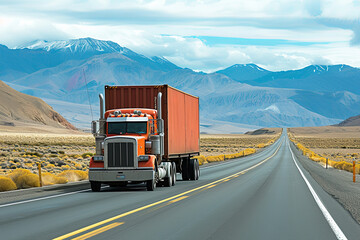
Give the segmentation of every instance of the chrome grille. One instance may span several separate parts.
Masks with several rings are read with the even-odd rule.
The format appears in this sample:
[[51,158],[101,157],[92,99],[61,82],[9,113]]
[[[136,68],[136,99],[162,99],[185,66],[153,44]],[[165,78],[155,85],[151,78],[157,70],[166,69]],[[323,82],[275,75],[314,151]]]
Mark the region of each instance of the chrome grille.
[[134,159],[134,143],[132,142],[109,142],[108,145],[108,151],[107,155],[108,163],[108,167],[135,167]]

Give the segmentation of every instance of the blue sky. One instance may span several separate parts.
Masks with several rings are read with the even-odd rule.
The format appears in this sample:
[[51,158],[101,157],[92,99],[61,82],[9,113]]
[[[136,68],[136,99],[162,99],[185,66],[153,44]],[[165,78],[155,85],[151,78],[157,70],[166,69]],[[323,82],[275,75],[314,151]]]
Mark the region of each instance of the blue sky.
[[347,64],[360,68],[360,5],[360,0],[258,0],[252,1],[246,0],[191,0],[185,1],[173,0],[169,1],[163,0],[98,0],[94,1],[72,0],[36,0],[32,1],[20,0],[0,0],[0,43],[12,48],[37,39],[58,40],[85,37],[114,41],[139,53],[149,56],[163,56],[179,66],[207,72],[215,71],[235,64],[254,63],[270,70],[298,69],[311,64]]

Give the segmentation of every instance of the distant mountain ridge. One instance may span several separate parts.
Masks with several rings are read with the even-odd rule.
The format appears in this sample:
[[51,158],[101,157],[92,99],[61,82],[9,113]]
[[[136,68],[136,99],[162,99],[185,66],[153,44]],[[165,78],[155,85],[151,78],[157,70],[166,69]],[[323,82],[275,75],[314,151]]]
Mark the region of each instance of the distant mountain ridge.
[[[329,90],[309,89],[307,85],[310,79],[320,75],[319,82],[327,81],[328,77],[324,72],[332,72],[333,66],[327,68],[312,66],[297,71],[272,72],[253,64],[238,64],[218,72],[209,74],[178,67],[162,57],[147,57],[108,41],[104,41],[87,38],[75,40],[50,42],[40,41],[23,46],[18,49],[10,49],[0,46],[0,63],[6,62],[1,51],[13,57],[5,66],[0,65],[0,77],[14,88],[24,93],[40,97],[54,105],[58,111],[78,126],[88,127],[91,120],[89,111],[87,91],[92,105],[96,106],[98,102],[97,94],[103,92],[104,85],[150,85],[167,84],[200,97],[201,132],[212,132],[221,133],[221,129],[227,132],[235,133],[261,127],[300,126],[312,126],[331,125],[356,114],[360,106],[360,95],[354,91],[343,89],[335,84],[329,84]],[[359,76],[356,68],[343,66],[340,72],[347,73],[340,78],[349,83]],[[290,87],[289,79],[297,79],[299,86],[295,87]],[[287,86],[277,87],[279,79],[286,82]],[[35,55],[37,61],[31,61]],[[261,86],[266,84],[275,86]],[[317,86],[316,82],[312,85]]]
[[360,126],[360,115],[356,115],[358,116],[354,116],[347,119],[343,121],[336,125],[339,126]]
[[360,69],[345,65],[311,65],[299,70],[294,70],[274,72],[268,71],[253,64],[243,66],[235,65],[217,72],[227,76],[239,82],[249,84],[255,86],[298,89],[315,91],[348,91],[356,94],[360,94]]

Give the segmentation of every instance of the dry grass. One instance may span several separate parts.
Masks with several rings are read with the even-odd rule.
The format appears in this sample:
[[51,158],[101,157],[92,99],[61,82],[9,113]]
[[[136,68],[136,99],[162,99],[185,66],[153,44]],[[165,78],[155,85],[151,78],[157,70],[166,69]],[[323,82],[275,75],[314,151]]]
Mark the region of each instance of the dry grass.
[[[310,159],[323,165],[325,165],[327,160],[329,166],[339,169],[348,171],[353,173],[353,160],[359,160],[360,152],[360,139],[356,138],[344,138],[339,135],[335,138],[324,137],[322,138],[313,138],[308,136],[304,137],[299,137],[293,133],[295,132],[290,130],[288,134],[291,141],[295,143],[298,149],[306,156]],[[360,163],[355,164],[355,171],[360,174]],[[327,151],[324,149],[332,149],[332,154]]]
[[282,131],[276,131],[275,134],[269,135],[270,134],[258,135],[235,134],[233,135],[200,135],[200,154],[206,157],[209,156],[228,154],[238,153],[248,148],[252,148],[257,149],[262,148],[268,145],[273,143],[280,135]]
[[257,151],[254,149],[248,148],[250,149],[246,149],[238,153],[230,154],[225,154],[214,156],[208,156],[206,157],[202,155],[194,157],[198,159],[200,165],[202,165],[210,162],[214,162],[223,161],[231,159],[243,157],[254,153]]
[[[88,178],[87,170],[90,158],[95,151],[93,135],[87,134],[56,134],[22,133],[0,132],[0,177],[1,175],[0,187],[1,191],[39,186],[37,163],[41,163],[42,169],[42,177],[43,185],[49,185],[83,180]],[[208,162],[220,161],[245,156],[254,153],[258,149],[273,143],[275,139],[280,136],[280,130],[274,130],[273,134],[251,135],[201,135],[200,143],[201,147],[201,154],[198,158],[201,164]]]
[[94,137],[90,134],[83,134],[79,135],[71,134],[47,134],[25,133],[0,133],[0,143],[8,145],[43,146],[94,146],[95,142]]

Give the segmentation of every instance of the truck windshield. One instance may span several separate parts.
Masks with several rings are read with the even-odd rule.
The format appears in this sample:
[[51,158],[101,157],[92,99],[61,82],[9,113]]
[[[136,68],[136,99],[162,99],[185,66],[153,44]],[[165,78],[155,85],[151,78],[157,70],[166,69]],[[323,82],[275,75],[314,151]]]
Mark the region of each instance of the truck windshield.
[[147,122],[109,122],[108,125],[108,134],[119,134],[132,133],[143,134],[147,133]]

